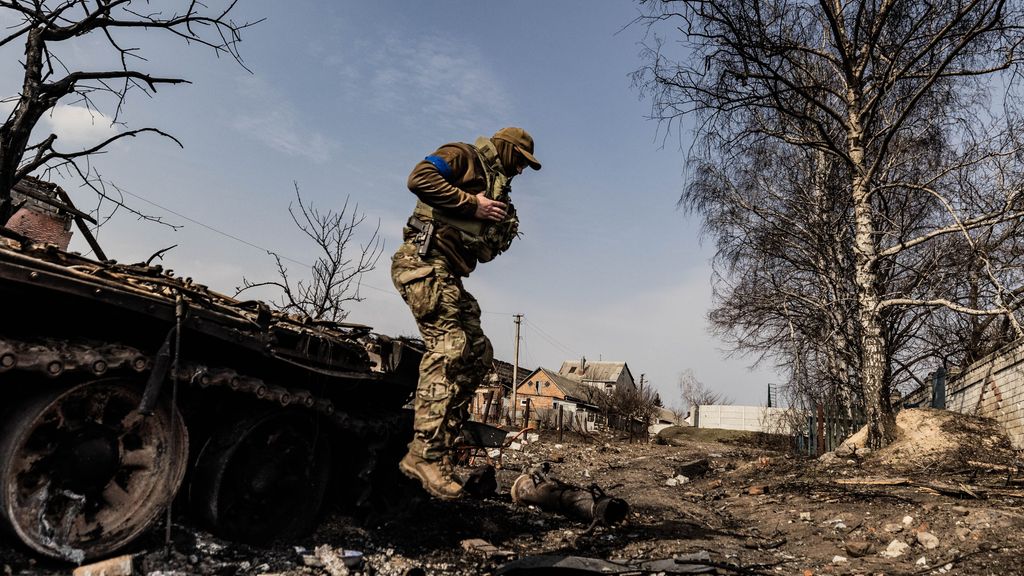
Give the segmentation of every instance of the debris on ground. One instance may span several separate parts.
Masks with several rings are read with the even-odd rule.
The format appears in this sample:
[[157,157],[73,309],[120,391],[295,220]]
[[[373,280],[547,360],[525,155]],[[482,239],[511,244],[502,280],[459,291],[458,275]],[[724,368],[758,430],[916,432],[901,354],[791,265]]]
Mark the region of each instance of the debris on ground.
[[[326,517],[315,532],[300,539],[258,547],[220,540],[190,526],[184,515],[175,523],[171,557],[164,552],[162,525],[138,543],[139,576],[202,575],[241,575],[318,576],[328,573],[320,557],[355,549],[363,554],[360,568],[344,566],[352,574],[381,576],[514,574],[539,557],[574,558],[630,568],[635,573],[662,573],[775,574],[922,574],[1024,574],[1024,491],[1020,486],[1020,463],[1003,451],[1005,439],[989,421],[926,409],[898,417],[898,422],[916,421],[891,448],[834,459],[833,465],[774,448],[759,438],[709,440],[710,432],[694,435],[680,445],[646,444],[610,434],[567,435],[559,442],[545,432],[517,452],[504,452],[495,473],[493,495],[445,503],[428,498],[414,485],[377,516],[355,519],[338,510]],[[542,482],[551,478],[576,487],[601,486],[629,503],[628,514],[617,524],[588,531],[590,521],[512,502],[511,488],[517,477],[547,463]],[[73,567],[32,556],[15,547],[10,537],[0,534],[0,575],[66,576]],[[932,437],[913,440],[915,434],[944,434],[946,445],[926,451],[910,442],[934,443]],[[664,482],[683,474],[690,481],[670,487]],[[888,450],[899,450],[904,460],[893,464]],[[477,469],[459,468],[464,476]]]

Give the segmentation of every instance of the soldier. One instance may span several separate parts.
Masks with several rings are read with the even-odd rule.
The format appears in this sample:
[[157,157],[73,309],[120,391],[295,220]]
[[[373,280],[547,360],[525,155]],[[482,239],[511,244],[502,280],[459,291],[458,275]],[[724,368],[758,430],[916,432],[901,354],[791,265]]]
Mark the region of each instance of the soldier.
[[518,232],[518,218],[509,197],[511,180],[528,166],[538,171],[542,166],[533,155],[533,138],[521,128],[510,127],[499,130],[491,138],[479,137],[473,145],[462,143],[446,144],[417,164],[408,178],[408,187],[419,199],[404,232],[404,242],[393,255],[392,281],[412,311],[427,349],[421,363],[415,402],[414,436],[399,466],[404,474],[420,481],[427,492],[441,499],[460,498],[463,489],[453,475],[449,453],[469,414],[469,404],[480,382],[492,367],[493,349],[480,324],[481,311],[476,299],[465,290],[462,282],[480,262],[488,262],[508,248]]

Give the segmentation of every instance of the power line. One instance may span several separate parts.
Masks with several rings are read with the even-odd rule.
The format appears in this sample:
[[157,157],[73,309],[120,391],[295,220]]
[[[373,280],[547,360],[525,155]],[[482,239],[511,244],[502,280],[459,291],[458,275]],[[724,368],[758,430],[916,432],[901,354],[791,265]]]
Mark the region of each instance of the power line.
[[215,233],[270,254],[274,254],[284,260],[306,267],[312,267],[307,263],[282,255],[278,252],[269,249],[228,233],[171,209],[161,205],[153,201],[132,192],[119,188],[119,191],[163,210]]
[[536,330],[541,337],[564,352],[568,354],[570,358],[578,356],[578,354],[546,332],[530,320],[524,317],[525,322],[531,327]]
[[[229,233],[223,231],[179,212],[164,206],[130,191],[119,188],[119,191],[174,215],[187,221],[202,227],[210,231],[266,253],[275,255],[283,260],[308,268],[312,268],[311,264],[283,255],[279,252],[259,245]],[[360,282],[359,284],[360,288],[366,288],[395,296],[399,296],[394,289],[387,289],[378,287],[371,284]]]
[[[119,191],[167,212],[210,231],[266,253],[275,255],[283,260],[308,268],[312,268],[311,264],[283,255],[279,252],[259,245],[224,231],[162,205],[142,196],[118,187]],[[383,288],[366,283],[360,282],[359,286],[400,298],[402,297],[393,289]],[[482,310],[483,314],[513,316],[513,312],[495,312]]]

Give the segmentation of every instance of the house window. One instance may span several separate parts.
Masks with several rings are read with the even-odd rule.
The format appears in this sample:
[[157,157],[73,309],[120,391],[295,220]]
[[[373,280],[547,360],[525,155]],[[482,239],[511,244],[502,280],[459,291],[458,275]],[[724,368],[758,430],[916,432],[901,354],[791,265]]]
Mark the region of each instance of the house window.
[[536,381],[538,382],[535,382],[536,393],[539,394],[540,394],[541,385],[540,381]]
[[571,374],[575,373],[577,367],[573,366],[569,368],[569,372],[567,373]]

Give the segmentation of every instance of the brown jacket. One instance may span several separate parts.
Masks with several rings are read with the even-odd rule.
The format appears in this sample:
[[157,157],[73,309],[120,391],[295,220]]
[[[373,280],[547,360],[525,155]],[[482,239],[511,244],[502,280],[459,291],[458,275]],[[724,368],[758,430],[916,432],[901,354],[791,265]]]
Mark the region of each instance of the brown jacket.
[[476,153],[467,143],[450,143],[442,146],[431,155],[442,159],[451,169],[450,183],[444,179],[436,166],[427,160],[420,161],[414,168],[408,179],[408,188],[422,201],[432,207],[450,211],[455,215],[465,218],[474,217],[478,202],[474,195],[486,190],[486,178]]

